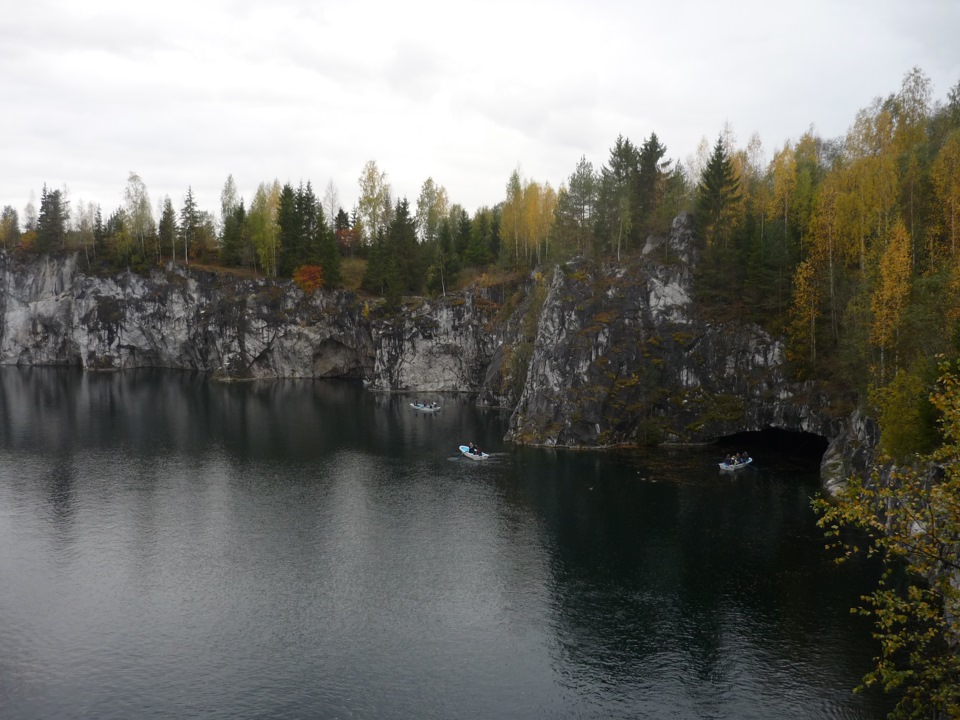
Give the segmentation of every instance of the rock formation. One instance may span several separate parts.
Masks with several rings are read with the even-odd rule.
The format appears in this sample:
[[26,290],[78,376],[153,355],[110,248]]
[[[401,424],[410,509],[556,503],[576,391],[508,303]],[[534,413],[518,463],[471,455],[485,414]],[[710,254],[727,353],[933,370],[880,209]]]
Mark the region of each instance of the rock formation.
[[[704,320],[692,300],[692,278],[697,259],[690,217],[681,214],[666,239],[650,239],[645,252],[620,265],[579,260],[557,268],[547,277],[531,276],[525,289],[502,285],[438,298],[409,301],[402,312],[388,317],[347,291],[321,291],[307,297],[289,281],[235,277],[172,265],[144,274],[126,272],[105,276],[83,271],[77,255],[58,257],[0,254],[0,364],[79,366],[91,370],[159,367],[201,371],[223,379],[307,377],[361,379],[374,391],[475,392],[479,403],[513,408],[507,438],[518,443],[596,447],[638,442],[704,442],[736,432],[774,428],[811,432],[830,439],[853,438],[849,410],[815,384],[793,382],[785,371],[783,342],[753,324]],[[836,449],[827,458],[850,457],[852,451]]]

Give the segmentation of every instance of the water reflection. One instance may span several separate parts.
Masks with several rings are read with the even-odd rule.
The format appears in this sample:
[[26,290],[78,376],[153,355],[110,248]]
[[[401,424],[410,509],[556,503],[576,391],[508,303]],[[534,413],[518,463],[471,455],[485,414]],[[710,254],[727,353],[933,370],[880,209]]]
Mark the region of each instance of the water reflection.
[[[368,393],[354,383],[294,381],[221,385],[190,374],[145,371],[98,375],[65,370],[0,369],[0,577],[17,579],[0,585],[0,717],[240,717],[521,718],[881,717],[884,702],[849,694],[871,659],[869,632],[847,613],[873,574],[836,570],[824,556],[807,501],[817,479],[758,454],[757,469],[719,478],[708,450],[599,454],[503,447],[506,416],[476,409],[467,398],[446,395],[436,416],[414,412],[407,397]],[[482,464],[457,457],[456,446],[470,440],[501,454]]]

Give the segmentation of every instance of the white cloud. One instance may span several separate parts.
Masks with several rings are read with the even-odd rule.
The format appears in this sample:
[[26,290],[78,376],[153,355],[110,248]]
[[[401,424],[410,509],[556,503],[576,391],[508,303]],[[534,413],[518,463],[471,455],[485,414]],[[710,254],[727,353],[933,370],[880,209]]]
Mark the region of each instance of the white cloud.
[[347,210],[354,203],[361,167],[372,158],[387,175],[395,194],[415,201],[424,180],[430,176],[469,210],[501,201],[508,175],[519,165],[524,176],[559,186],[583,154],[599,168],[619,133],[638,143],[655,131],[674,159],[686,160],[702,137],[713,139],[729,121],[742,144],[757,131],[769,152],[813,126],[826,138],[844,134],[859,110],[877,96],[895,92],[905,72],[917,65],[932,79],[937,99],[960,79],[960,51],[953,36],[960,25],[960,4],[950,0],[814,2],[801,5],[764,1],[639,3],[617,0],[543,2],[534,0],[450,3],[422,0],[405,3],[291,0],[267,3],[196,0],[153,5],[95,0],[86,2],[36,1],[13,4],[0,17],[0,92],[5,100],[0,119],[0,205],[13,204],[20,212],[32,191],[67,184],[72,198],[99,202],[107,213],[120,203],[128,172],[135,171],[145,180],[153,202],[168,194],[178,207],[190,185],[204,209],[216,211],[223,182],[231,173],[248,202],[260,182],[311,181],[319,193],[332,179]]

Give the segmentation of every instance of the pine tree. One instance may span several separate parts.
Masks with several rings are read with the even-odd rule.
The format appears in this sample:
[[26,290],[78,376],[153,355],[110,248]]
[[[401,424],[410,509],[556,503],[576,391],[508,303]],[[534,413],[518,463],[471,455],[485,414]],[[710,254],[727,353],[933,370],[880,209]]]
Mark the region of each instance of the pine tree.
[[158,228],[158,236],[160,245],[161,253],[166,246],[170,248],[171,259],[175,259],[176,255],[176,247],[177,227],[176,214],[169,196],[165,196],[163,203],[163,208]]
[[639,165],[636,183],[636,206],[638,229],[643,235],[655,230],[655,222],[657,209],[662,200],[664,178],[671,161],[663,161],[667,148],[661,144],[655,133],[652,133],[640,148],[638,160]]
[[632,143],[621,135],[617,139],[611,151],[609,163],[601,169],[597,219],[595,229],[597,240],[601,243],[609,243],[610,249],[615,252],[619,261],[621,251],[634,245],[635,213],[635,189],[639,168],[639,155]]
[[69,213],[66,203],[60,190],[48,191],[45,184],[42,193],[39,213],[37,223],[37,233],[36,248],[38,252],[49,252],[64,248],[66,235],[66,225]]
[[223,264],[229,266],[239,266],[243,261],[245,246],[245,239],[248,235],[247,220],[244,204],[241,199],[238,204],[229,207],[226,214],[223,218],[223,226],[221,240],[220,260]]
[[201,219],[192,191],[192,187],[188,186],[188,188],[183,207],[180,214],[180,232],[184,248],[184,260],[185,264],[189,265],[189,257],[192,245],[199,240]]
[[739,183],[729,155],[721,137],[719,137],[702,175],[697,191],[697,214],[707,247],[721,246],[725,249],[731,236],[730,213],[731,208],[741,197]]
[[281,276],[290,277],[295,269],[299,258],[299,248],[301,241],[301,227],[297,211],[297,196],[291,185],[287,182],[280,191],[277,214],[277,240],[279,247],[278,272]]
[[[388,257],[392,260],[392,267],[395,268],[400,286],[410,292],[419,292],[422,288],[426,270],[421,265],[420,248],[418,244],[415,220],[411,215],[408,201],[404,198],[397,203],[387,235]],[[389,260],[387,266],[389,276],[391,265]]]
[[597,178],[591,163],[583,155],[568,180],[567,187],[561,189],[557,196],[556,215],[553,231],[561,252],[583,254],[593,249],[593,223],[597,202]]

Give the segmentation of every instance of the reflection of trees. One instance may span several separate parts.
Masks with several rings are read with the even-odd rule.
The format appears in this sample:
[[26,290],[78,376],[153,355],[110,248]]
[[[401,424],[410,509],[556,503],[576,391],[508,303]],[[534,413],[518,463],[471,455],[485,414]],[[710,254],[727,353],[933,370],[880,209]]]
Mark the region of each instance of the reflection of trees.
[[33,452],[68,452],[74,449],[114,448],[118,443],[137,455],[151,457],[175,452],[194,455],[219,446],[236,458],[280,458],[294,462],[314,460],[327,454],[360,446],[374,454],[416,453],[435,444],[437,437],[449,437],[451,456],[460,442],[471,439],[487,449],[499,450],[502,432],[496,412],[485,416],[458,411],[471,401],[457,396],[435,397],[445,408],[437,415],[416,414],[409,406],[410,397],[366,392],[359,383],[330,380],[284,380],[217,384],[198,374],[161,370],[136,370],[111,373],[84,373],[76,369],[0,367],[0,439],[6,447]]
[[[826,676],[869,655],[868,645],[851,654],[850,605],[867,585],[868,567],[859,575],[838,574],[824,557],[808,501],[812,485],[796,477],[718,480],[712,456],[681,472],[665,467],[634,467],[628,459],[563,452],[551,458],[546,452],[521,479],[532,504],[543,517],[552,561],[557,636],[565,667],[579,667],[589,682],[598,675],[629,687],[666,677],[675,683],[678,675],[692,687],[728,688],[737,675],[770,673],[774,685],[777,665]],[[863,668],[850,667],[840,673],[854,684]],[[649,463],[661,461],[666,455],[662,452],[650,454]]]

